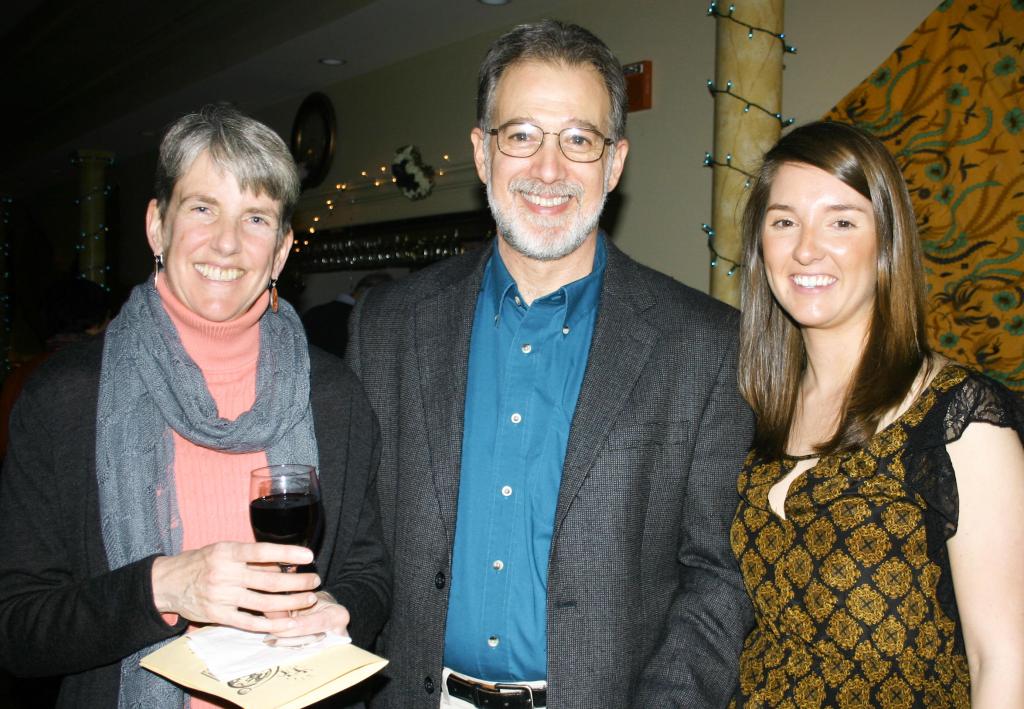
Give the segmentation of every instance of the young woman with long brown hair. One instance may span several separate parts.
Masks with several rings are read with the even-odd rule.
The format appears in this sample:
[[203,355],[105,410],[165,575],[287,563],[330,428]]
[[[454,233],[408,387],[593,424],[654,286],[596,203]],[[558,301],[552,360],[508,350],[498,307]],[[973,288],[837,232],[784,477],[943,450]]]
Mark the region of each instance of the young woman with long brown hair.
[[755,609],[756,626],[745,642],[735,706],[1024,706],[1024,406],[1002,385],[930,352],[924,337],[924,278],[914,214],[899,168],[882,143],[852,126],[819,121],[793,130],[767,153],[744,214],[744,282],[739,385],[758,418],[754,446],[739,479],[740,500],[730,537]]

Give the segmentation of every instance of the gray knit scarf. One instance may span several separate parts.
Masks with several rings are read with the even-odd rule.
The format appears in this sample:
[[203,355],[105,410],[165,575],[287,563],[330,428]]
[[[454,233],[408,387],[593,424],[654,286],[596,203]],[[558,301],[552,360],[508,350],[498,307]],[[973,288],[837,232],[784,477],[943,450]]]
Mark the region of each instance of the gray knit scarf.
[[[173,431],[198,446],[228,453],[266,451],[269,464],[300,463],[319,465],[309,393],[309,358],[305,333],[293,308],[282,300],[276,314],[268,310],[259,321],[260,338],[255,401],[251,409],[232,422],[219,417],[200,368],[190,359],[151,279],[136,288],[106,332],[100,380],[97,416],[96,465],[102,533],[110,570],[115,570],[154,554],[171,555],[181,552],[182,530],[175,492]],[[182,691],[173,684],[138,666],[141,658],[164,643],[156,643],[122,660],[118,707],[181,707],[185,703]]]

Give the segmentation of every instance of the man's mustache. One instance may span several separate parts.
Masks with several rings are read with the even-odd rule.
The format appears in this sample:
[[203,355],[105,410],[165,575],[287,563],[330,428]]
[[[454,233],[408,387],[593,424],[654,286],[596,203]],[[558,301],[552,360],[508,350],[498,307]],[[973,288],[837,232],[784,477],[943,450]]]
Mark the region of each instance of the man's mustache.
[[509,192],[517,192],[545,197],[571,196],[580,199],[583,195],[583,188],[581,184],[567,181],[561,181],[553,183],[548,183],[532,178],[519,177],[511,180],[507,188]]

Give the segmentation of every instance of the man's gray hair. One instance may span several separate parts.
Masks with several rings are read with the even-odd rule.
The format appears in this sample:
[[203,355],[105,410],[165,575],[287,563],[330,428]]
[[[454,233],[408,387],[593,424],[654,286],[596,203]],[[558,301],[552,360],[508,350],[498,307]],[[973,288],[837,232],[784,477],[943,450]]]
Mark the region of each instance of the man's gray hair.
[[627,108],[626,84],[621,65],[609,48],[597,37],[582,27],[553,20],[544,20],[536,23],[519,25],[495,41],[491,46],[480,68],[477,99],[477,119],[480,129],[486,131],[494,127],[491,123],[495,91],[498,81],[506,69],[519,62],[536,61],[556,64],[561,63],[571,67],[590,65],[598,71],[610,96],[609,128],[612,133],[608,137],[616,141],[624,137]]
[[155,180],[155,193],[160,214],[165,214],[175,185],[203,152],[207,151],[214,164],[233,175],[242,189],[258,194],[265,194],[281,203],[278,239],[287,232],[302,188],[294,161],[286,144],[272,129],[225,103],[207,104],[197,112],[185,115],[170,126],[161,142]]

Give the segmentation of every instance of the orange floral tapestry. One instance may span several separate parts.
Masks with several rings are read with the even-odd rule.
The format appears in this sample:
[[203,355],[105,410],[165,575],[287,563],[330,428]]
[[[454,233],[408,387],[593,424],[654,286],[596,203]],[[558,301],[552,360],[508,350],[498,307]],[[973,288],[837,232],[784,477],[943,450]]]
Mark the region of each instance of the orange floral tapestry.
[[924,252],[929,304],[927,324],[931,345],[939,352],[979,369],[1024,395],[1024,0],[945,0],[873,74],[836,105],[825,117],[858,125],[883,139],[902,167],[916,211]]

